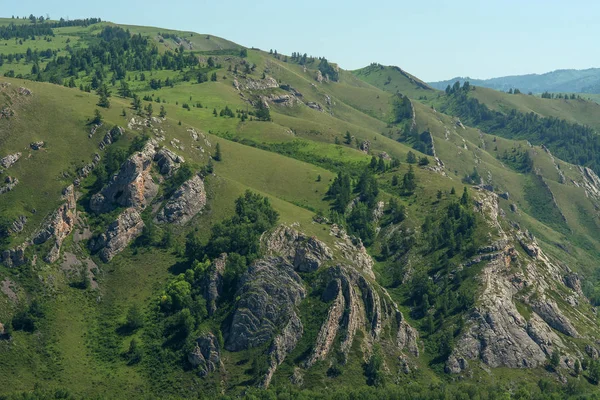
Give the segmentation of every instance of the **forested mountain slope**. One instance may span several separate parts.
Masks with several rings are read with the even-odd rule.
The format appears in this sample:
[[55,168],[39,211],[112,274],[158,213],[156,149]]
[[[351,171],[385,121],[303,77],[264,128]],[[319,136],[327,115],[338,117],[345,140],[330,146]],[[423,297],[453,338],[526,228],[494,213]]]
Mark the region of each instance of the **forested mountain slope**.
[[596,174],[594,106],[582,100],[537,99],[518,102],[515,97],[464,84],[439,92],[401,69],[374,64],[359,71],[344,71],[327,58],[250,49],[210,35],[113,24],[96,20],[51,21],[0,20],[0,356],[0,398],[172,397],[341,398],[493,398],[491,394],[565,397],[595,393],[600,377],[597,307],[600,302],[598,283],[600,180]]

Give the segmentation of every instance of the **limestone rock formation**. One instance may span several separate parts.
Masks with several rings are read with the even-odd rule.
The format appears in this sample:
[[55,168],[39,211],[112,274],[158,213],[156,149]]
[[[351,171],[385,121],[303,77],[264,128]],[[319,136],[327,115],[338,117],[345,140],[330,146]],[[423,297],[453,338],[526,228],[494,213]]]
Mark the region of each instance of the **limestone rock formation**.
[[124,134],[124,130],[123,128],[118,126],[114,126],[109,132],[108,131],[101,142],[100,141],[99,147],[102,151],[103,150],[108,146],[118,140],[118,138]]
[[269,235],[263,239],[266,251],[270,254],[274,255],[278,255],[284,258],[293,265],[295,269],[301,272],[311,272],[319,268],[325,262],[333,259],[333,253],[324,243],[313,237],[309,237],[285,225],[280,225]]
[[155,154],[155,142],[151,140],[141,151],[132,155],[124,162],[119,171],[102,190],[91,197],[90,208],[97,213],[102,213],[110,211],[118,206],[142,209],[155,197],[158,191],[158,185],[154,182],[150,173],[152,164],[152,160]]
[[99,251],[99,256],[104,262],[108,262],[117,254],[126,248],[132,240],[141,234],[145,225],[139,213],[134,207],[130,207],[122,212],[115,221],[110,224],[105,232],[90,241],[90,249],[93,251]]
[[157,218],[157,222],[167,222],[182,225],[186,223],[202,210],[206,204],[207,199],[203,181],[200,176],[196,175],[184,183],[180,187],[167,202],[163,209],[158,213]]
[[27,220],[26,216],[22,215],[21,214],[18,218],[13,221],[11,227],[11,231],[14,233],[18,233],[22,232],[27,222]]
[[53,237],[54,244],[44,259],[47,263],[52,263],[58,260],[60,253],[60,249],[63,242],[71,232],[75,224],[76,218],[76,202],[73,184],[63,190],[63,198],[66,202],[58,208],[43,225],[41,230],[37,233],[33,239],[33,244],[43,244]]
[[45,142],[41,141],[37,141],[39,142],[34,142],[30,143],[30,148],[33,150],[38,150],[45,146]]
[[10,249],[4,250],[0,255],[0,262],[8,268],[12,268],[20,266],[28,262],[27,258],[25,256],[25,250],[28,245],[24,244],[23,245]]
[[[548,258],[536,243],[532,235],[522,232],[516,228],[505,231],[498,221],[498,195],[480,190],[480,200],[477,204],[477,209],[484,214],[488,222],[499,233],[495,242],[479,251],[486,254],[475,257],[487,263],[478,277],[483,289],[476,302],[477,305],[468,318],[466,328],[460,336],[453,351],[446,364],[446,371],[457,374],[468,368],[469,361],[478,361],[490,367],[529,368],[544,366],[548,356],[557,349],[568,352],[557,332],[573,337],[579,337],[578,332],[555,301],[546,294],[549,290],[553,290],[558,286],[562,286],[561,291],[570,292],[563,280],[568,271]],[[517,301],[526,304],[530,311],[526,319],[516,307]],[[514,249],[518,246],[522,247],[527,256],[522,255]],[[586,318],[581,314],[580,323]],[[573,290],[573,297],[578,294]]]
[[158,163],[159,170],[162,175],[168,176],[172,176],[175,171],[179,168],[181,163],[185,162],[184,158],[176,154],[170,150],[163,147],[158,151],[154,157],[154,161]]
[[7,169],[8,168],[15,164],[20,158],[22,154],[22,153],[18,152],[17,153],[11,154],[8,155],[3,158],[0,159],[0,167]]
[[227,258],[227,254],[223,253],[216,259],[212,263],[205,277],[203,284],[202,283],[204,296],[207,304],[207,311],[209,316],[214,315],[217,310],[217,303],[222,291],[223,281],[223,277],[225,270]]
[[0,194],[3,194],[9,192],[15,188],[19,183],[19,179],[9,176],[7,176],[4,181],[5,181],[5,185],[1,186],[0,189]]
[[[291,264],[281,257],[268,257],[255,261],[243,275],[238,286],[236,295],[239,299],[226,332],[225,348],[230,351],[239,351],[262,345],[273,338],[276,332],[285,328],[296,313],[295,308],[305,296],[306,292],[299,277]],[[296,329],[295,334],[301,336],[302,332]]]
[[221,358],[219,343],[216,337],[211,333],[207,333],[207,334],[197,338],[194,350],[188,354],[188,360],[190,364],[198,370],[198,374],[203,377],[212,372],[218,371],[224,368]]

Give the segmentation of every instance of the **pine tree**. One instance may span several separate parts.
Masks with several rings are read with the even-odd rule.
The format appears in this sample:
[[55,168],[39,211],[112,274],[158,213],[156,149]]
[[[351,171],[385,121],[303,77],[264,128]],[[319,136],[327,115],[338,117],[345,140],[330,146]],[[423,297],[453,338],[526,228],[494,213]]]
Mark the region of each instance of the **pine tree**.
[[464,187],[463,194],[461,198],[460,203],[465,206],[468,205],[469,199],[468,190],[467,192],[467,187]]
[[344,143],[348,145],[352,143],[352,136],[349,131],[347,131],[344,137]]
[[407,154],[406,159],[407,163],[411,164],[415,164],[417,162],[417,158],[415,154],[411,151],[410,150]]

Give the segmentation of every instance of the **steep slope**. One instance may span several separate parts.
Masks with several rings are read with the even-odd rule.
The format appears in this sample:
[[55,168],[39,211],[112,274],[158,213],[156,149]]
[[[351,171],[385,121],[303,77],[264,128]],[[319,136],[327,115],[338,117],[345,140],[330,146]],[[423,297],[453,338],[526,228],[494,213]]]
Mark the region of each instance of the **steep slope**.
[[[251,395],[257,387],[261,397],[285,391],[319,399],[350,391],[359,398],[376,386],[380,396],[461,396],[467,389],[454,381],[459,375],[474,396],[492,391],[509,395],[517,384],[527,393],[563,395],[570,389],[544,382],[583,375],[579,391],[593,391],[598,335],[593,280],[600,251],[600,180],[593,170],[559,160],[551,149],[469,126],[454,116],[446,96],[398,68],[375,65],[350,73],[327,60],[246,49],[216,37],[129,25],[130,33],[106,22],[52,28],[56,54],[27,58],[25,45],[45,45],[42,39],[0,41],[0,55],[16,51],[26,55],[0,67],[8,76],[0,79],[0,164],[4,170],[0,196],[0,356],[7,366],[0,375],[0,396],[37,390],[48,396],[115,397],[181,397]],[[544,109],[534,100],[526,106],[537,113],[586,124],[584,108]],[[477,88],[467,94],[503,98],[499,111],[526,110],[500,95]],[[115,63],[86,48],[103,49],[111,46]],[[79,63],[81,57],[91,61],[90,73]],[[576,368],[583,362],[590,364],[584,373]]]

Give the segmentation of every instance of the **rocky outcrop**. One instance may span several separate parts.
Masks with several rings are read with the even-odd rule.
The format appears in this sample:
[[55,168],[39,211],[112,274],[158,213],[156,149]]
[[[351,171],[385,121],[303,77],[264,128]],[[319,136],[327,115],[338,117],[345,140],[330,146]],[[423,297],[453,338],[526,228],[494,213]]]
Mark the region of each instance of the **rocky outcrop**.
[[11,154],[8,155],[3,158],[0,159],[0,167],[7,169],[8,168],[15,164],[20,158],[22,154],[22,153],[18,152],[17,153]]
[[221,360],[220,347],[217,338],[211,333],[207,333],[207,334],[197,338],[194,350],[188,354],[188,361],[193,367],[197,369],[199,375],[203,377],[209,374],[209,373],[225,369]]
[[324,112],[325,111],[323,107],[318,103],[314,102],[307,102],[306,105],[310,108],[320,112]]
[[[547,358],[558,348],[563,352],[567,351],[557,331],[572,337],[579,337],[577,331],[555,302],[544,293],[561,285],[565,292],[570,290],[563,283],[565,274],[558,265],[552,262],[537,245],[532,235],[520,231],[517,226],[505,232],[498,221],[499,211],[497,194],[480,190],[476,209],[483,214],[490,225],[498,234],[495,242],[480,251],[491,257],[477,256],[486,263],[478,278],[483,289],[476,301],[476,306],[469,315],[466,324],[466,328],[460,336],[451,355],[447,361],[446,370],[452,373],[460,373],[469,367],[469,362],[478,361],[490,367],[533,368],[542,366],[547,362]],[[514,249],[519,245],[528,253],[526,257]],[[528,309],[522,315],[517,306],[520,302],[521,309]]]
[[[281,257],[268,257],[255,261],[243,275],[238,286],[236,297],[239,298],[226,333],[225,348],[230,351],[239,351],[259,346],[273,339],[276,333],[286,327],[296,313],[296,308],[305,296],[306,292],[299,277],[291,264]],[[301,330],[294,333],[301,336]]]
[[99,256],[104,262],[108,262],[117,254],[126,248],[132,240],[141,234],[145,225],[139,213],[134,207],[130,207],[121,213],[116,220],[111,223],[105,232],[90,241],[90,249],[93,251],[99,251]]
[[25,251],[27,244],[22,245],[11,249],[4,250],[0,255],[0,262],[7,267],[10,268],[18,267],[28,262],[27,258],[25,256]]
[[181,163],[185,162],[184,158],[176,154],[170,150],[163,147],[158,151],[154,157],[154,160],[157,164],[159,168],[160,173],[168,177],[173,175],[174,172],[179,168]]
[[207,199],[203,180],[200,176],[195,175],[180,187],[167,202],[157,216],[157,222],[163,222],[174,223],[182,225],[189,221],[205,207]]
[[533,310],[552,328],[568,336],[576,338],[580,336],[569,320],[560,310],[555,301],[548,299],[534,302],[532,305]]
[[27,222],[27,220],[26,216],[22,215],[17,218],[17,219],[13,221],[11,227],[11,231],[16,234],[22,232]]
[[330,230],[330,234],[336,238],[335,246],[346,260],[356,266],[359,271],[363,273],[368,277],[374,280],[375,276],[373,270],[374,261],[367,252],[361,240],[355,237],[351,237],[340,227],[334,224]]
[[103,139],[99,144],[99,149],[104,150],[105,148],[118,140],[118,138],[124,134],[124,130],[123,128],[118,126],[114,126],[110,131],[106,133]]
[[227,254],[223,253],[216,259],[212,262],[202,284],[204,296],[207,304],[206,307],[209,316],[213,316],[217,310],[217,303],[222,291],[223,281],[223,277],[225,270],[227,258]]
[[388,340],[400,351],[407,351],[415,356],[419,355],[418,342],[418,333],[404,319],[396,304],[383,288],[367,279],[353,267],[345,265],[339,265],[328,270],[326,289],[323,291],[322,300],[326,302],[331,302],[327,316],[318,334],[312,353],[305,362],[305,367],[309,368],[317,362],[326,359],[333,349],[338,337],[342,354],[347,358],[359,330],[363,332],[363,342],[361,347],[367,350],[371,348],[374,341]]
[[141,151],[132,155],[124,162],[119,171],[101,191],[92,196],[90,204],[91,210],[97,213],[102,213],[110,211],[118,206],[127,207],[131,207],[142,210],[155,197],[158,191],[158,185],[154,182],[150,173],[152,164],[152,160],[155,154],[155,142],[151,140]]
[[71,232],[75,224],[76,218],[76,202],[73,184],[63,190],[63,198],[66,202],[58,208],[43,225],[42,229],[37,233],[33,239],[33,243],[38,245],[47,242],[51,237],[54,241],[54,244],[44,259],[47,263],[52,263],[58,260],[60,253],[60,249],[63,242]]
[[45,146],[45,142],[41,141],[37,141],[39,142],[34,142],[30,143],[30,148],[33,150],[38,150],[44,147]]
[[[276,88],[280,87],[276,79],[267,75],[264,79],[258,80],[252,79],[250,78],[246,79],[245,85],[245,89],[250,90],[263,90]],[[238,81],[238,87],[240,86]],[[235,81],[234,84],[235,87]]]
[[4,181],[5,181],[5,185],[1,186],[0,189],[0,194],[3,194],[11,191],[19,184],[19,180],[16,178],[9,176],[7,176]]
[[262,383],[263,388],[267,389],[278,366],[283,363],[287,355],[293,351],[302,335],[303,331],[303,326],[301,321],[297,314],[293,313],[288,322],[279,335],[275,337],[268,352],[269,366]]
[[359,149],[363,152],[368,154],[370,150],[371,142],[367,140],[363,140],[365,141],[361,142]]
[[295,269],[301,272],[311,272],[316,270],[325,262],[333,259],[333,252],[323,242],[313,237],[309,237],[298,231],[285,225],[280,225],[269,235],[263,238],[264,246],[268,254],[280,256],[284,258],[293,265]]

